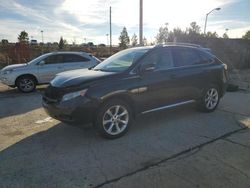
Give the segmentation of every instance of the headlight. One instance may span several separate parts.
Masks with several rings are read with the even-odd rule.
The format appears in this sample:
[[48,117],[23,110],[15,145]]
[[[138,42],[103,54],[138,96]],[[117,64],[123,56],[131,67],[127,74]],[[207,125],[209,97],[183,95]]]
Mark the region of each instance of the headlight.
[[4,70],[3,72],[4,76],[5,74],[9,74],[14,71],[12,70],[14,69],[9,69],[11,70]]
[[83,90],[74,92],[66,94],[63,96],[62,101],[66,101],[77,97],[80,96],[84,96],[87,91],[87,89],[85,89]]

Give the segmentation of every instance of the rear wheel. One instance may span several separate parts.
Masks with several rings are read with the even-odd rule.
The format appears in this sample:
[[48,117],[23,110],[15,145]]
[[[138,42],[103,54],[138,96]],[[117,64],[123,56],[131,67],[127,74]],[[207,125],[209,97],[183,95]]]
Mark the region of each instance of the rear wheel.
[[104,104],[100,109],[97,115],[95,125],[98,131],[103,137],[111,139],[117,138],[122,136],[127,132],[130,125],[132,121],[132,113],[130,106],[128,105],[124,102],[120,100],[111,100]]
[[16,83],[17,88],[18,86],[19,91],[23,92],[24,93],[28,93],[34,91],[36,88],[36,82],[34,78],[30,76],[23,76],[19,78],[18,79]]
[[219,91],[217,87],[211,87],[207,89],[206,90],[203,95],[200,102],[199,106],[201,111],[207,112],[211,112],[215,110],[219,103],[220,99],[219,95]]

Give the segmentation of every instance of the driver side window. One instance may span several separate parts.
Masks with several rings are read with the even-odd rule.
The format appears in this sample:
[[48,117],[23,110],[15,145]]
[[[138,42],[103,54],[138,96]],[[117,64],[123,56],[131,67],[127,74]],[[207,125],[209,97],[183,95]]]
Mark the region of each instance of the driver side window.
[[170,49],[164,48],[163,49],[159,49],[155,50],[146,56],[142,61],[143,62],[142,65],[145,66],[148,64],[149,65],[151,65],[155,67],[155,70],[165,70],[173,67],[173,63],[172,56]]

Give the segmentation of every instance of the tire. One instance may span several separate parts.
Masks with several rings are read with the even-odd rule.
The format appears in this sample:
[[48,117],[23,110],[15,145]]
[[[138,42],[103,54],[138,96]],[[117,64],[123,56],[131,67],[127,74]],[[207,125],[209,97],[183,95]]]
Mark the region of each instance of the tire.
[[20,91],[24,93],[28,93],[33,92],[36,88],[36,80],[31,76],[23,76],[19,78],[18,78],[16,82],[16,85],[19,90]]
[[217,107],[219,103],[220,99],[219,89],[217,87],[213,86],[205,90],[203,94],[201,100],[200,98],[199,107],[200,111],[205,112],[213,112]]
[[109,101],[102,105],[97,114],[95,123],[94,124],[97,130],[101,135],[102,136],[109,139],[113,139],[118,138],[124,135],[128,131],[129,127],[132,123],[133,119],[132,115],[132,111],[129,105],[121,100],[115,99]]

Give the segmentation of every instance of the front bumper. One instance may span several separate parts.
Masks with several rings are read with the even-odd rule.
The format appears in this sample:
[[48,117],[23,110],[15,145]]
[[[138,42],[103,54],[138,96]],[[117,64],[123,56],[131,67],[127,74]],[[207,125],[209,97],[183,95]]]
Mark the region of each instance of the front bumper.
[[14,86],[15,84],[15,80],[14,79],[10,79],[10,78],[2,74],[0,74],[0,82],[6,85],[10,86]]
[[43,106],[47,114],[56,119],[62,121],[66,122],[79,123],[89,123],[93,122],[96,112],[98,105],[98,103],[94,100],[84,97],[78,97],[74,99],[68,101],[62,102],[49,102],[46,97],[43,97]]

